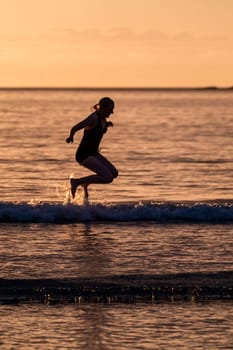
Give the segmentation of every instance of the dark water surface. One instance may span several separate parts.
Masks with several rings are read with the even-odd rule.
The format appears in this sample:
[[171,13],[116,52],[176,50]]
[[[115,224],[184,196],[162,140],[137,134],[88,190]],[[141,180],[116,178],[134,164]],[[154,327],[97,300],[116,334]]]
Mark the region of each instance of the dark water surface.
[[[103,301],[88,304],[84,299],[79,303],[49,303],[49,298],[44,302],[36,303],[32,300],[11,303],[1,302],[0,349],[7,349],[181,349],[232,349],[233,336],[231,285],[233,238],[232,176],[233,154],[232,134],[233,126],[233,114],[232,91],[227,91],[87,90],[0,90],[0,126],[1,130],[0,151],[0,183],[1,187],[0,218],[0,290],[4,289],[7,282],[24,284],[25,280],[34,281],[50,279],[63,281],[89,278],[102,283],[104,278],[124,276],[124,284],[130,284],[134,276],[140,276],[140,287],[150,278],[161,277],[165,286],[169,273],[177,284],[176,275],[185,274],[188,278],[179,281],[194,286],[202,277],[202,283],[215,285],[220,289],[228,286],[228,298],[219,297],[208,300],[184,299],[152,300],[142,303],[137,301],[122,303]],[[119,169],[119,177],[111,184],[90,187],[90,205],[69,204],[67,200],[68,179],[71,174],[78,176],[87,175],[87,171],[74,162],[74,154],[81,137],[81,132],[77,134],[73,146],[65,143],[70,127],[91,113],[90,107],[106,94],[116,100],[116,109],[112,120],[115,125],[104,137],[101,150]],[[227,280],[222,279],[227,274]]]

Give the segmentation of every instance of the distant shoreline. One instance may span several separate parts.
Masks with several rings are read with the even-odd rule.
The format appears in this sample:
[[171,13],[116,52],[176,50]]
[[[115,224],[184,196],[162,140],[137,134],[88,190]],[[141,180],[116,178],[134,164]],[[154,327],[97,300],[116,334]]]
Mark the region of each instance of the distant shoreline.
[[13,87],[0,87],[0,91],[13,91],[22,90],[27,91],[32,90],[37,91],[48,90],[53,91],[51,90],[58,91],[64,90],[69,91],[107,91],[105,90],[112,91],[218,91],[233,91],[233,86],[227,87],[208,86],[200,87],[67,87],[52,87],[54,86],[48,87],[37,86],[19,87],[15,87],[11,86]]

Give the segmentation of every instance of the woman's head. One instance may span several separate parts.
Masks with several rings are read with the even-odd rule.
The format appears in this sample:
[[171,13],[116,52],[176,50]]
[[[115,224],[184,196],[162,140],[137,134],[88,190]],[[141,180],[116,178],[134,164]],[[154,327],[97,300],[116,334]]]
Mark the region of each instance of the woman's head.
[[114,107],[114,102],[111,98],[107,97],[104,97],[99,100],[99,101],[93,108],[97,111],[99,111],[104,117],[108,117],[109,115],[113,113]]
[[106,108],[110,106],[114,107],[114,101],[110,98],[108,97],[104,97],[100,99],[99,103],[98,103],[100,108]]

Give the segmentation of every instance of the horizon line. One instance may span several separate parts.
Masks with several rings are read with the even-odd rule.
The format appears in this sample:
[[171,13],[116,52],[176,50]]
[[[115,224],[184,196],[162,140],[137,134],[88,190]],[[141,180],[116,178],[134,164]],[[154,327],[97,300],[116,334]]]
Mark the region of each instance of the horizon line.
[[231,86],[219,86],[211,85],[209,86],[176,86],[178,87],[172,86],[166,86],[162,87],[156,86],[122,86],[123,87],[117,86],[108,86],[102,87],[88,86],[90,87],[84,86],[0,86],[0,90],[233,90],[233,85]]

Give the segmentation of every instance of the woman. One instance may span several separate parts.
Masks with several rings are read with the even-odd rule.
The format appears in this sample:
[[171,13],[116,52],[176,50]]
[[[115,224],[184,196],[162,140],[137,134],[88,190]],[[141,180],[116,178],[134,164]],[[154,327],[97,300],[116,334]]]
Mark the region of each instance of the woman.
[[104,97],[93,107],[95,111],[85,119],[72,127],[69,137],[65,141],[72,144],[75,133],[79,130],[84,129],[84,131],[82,139],[76,153],[76,159],[79,164],[96,173],[92,175],[80,178],[70,178],[71,193],[73,198],[75,197],[76,190],[78,186],[84,187],[85,197],[88,198],[88,192],[87,188],[89,184],[110,183],[118,176],[118,171],[104,156],[99,153],[99,145],[104,134],[109,127],[113,126],[113,123],[107,120],[113,112],[114,108],[114,101],[108,97]]

